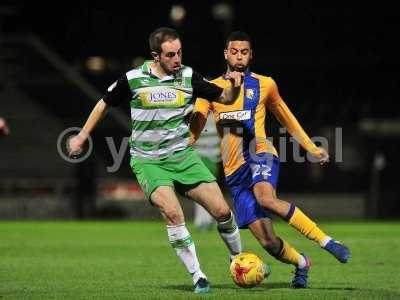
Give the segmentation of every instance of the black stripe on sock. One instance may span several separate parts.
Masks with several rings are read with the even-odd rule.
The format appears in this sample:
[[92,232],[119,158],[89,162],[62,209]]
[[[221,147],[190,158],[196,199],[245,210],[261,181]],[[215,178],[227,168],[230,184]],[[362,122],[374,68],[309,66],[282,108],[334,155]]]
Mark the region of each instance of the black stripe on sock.
[[288,213],[285,218],[285,219],[288,223],[289,221],[293,215],[296,207],[294,204],[291,204],[289,209]]

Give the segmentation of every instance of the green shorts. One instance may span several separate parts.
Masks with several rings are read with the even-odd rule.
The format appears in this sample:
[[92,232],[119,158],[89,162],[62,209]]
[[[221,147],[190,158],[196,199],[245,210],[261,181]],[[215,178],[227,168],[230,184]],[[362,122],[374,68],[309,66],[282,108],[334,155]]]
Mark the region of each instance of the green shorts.
[[217,180],[211,173],[198,156],[193,147],[189,147],[184,150],[175,153],[166,158],[160,159],[147,159],[131,157],[130,165],[137,178],[140,185],[145,194],[146,198],[150,199],[151,194],[158,186],[170,186],[174,188],[176,183],[181,185],[190,187],[198,184],[202,182],[212,182]]

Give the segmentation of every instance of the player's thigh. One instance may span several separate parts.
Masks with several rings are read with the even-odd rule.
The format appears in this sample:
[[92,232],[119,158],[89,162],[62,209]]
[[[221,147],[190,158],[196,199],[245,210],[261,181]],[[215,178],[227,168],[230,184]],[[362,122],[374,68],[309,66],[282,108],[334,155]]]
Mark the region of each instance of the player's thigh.
[[230,209],[227,203],[224,198],[222,193],[217,183],[215,182],[205,182],[201,183],[194,188],[188,191],[187,194],[189,197],[204,207],[214,218],[218,219],[226,217],[230,214]]
[[259,182],[254,185],[253,190],[254,195],[257,201],[261,206],[270,210],[281,217],[285,218],[290,208],[290,203],[286,201],[277,198],[275,190],[271,184],[267,182]]
[[158,207],[161,213],[166,221],[168,225],[176,225],[180,224],[184,222],[184,216],[182,208],[173,188],[169,186],[159,186],[151,193],[150,198],[151,202],[157,207]]
[[272,185],[270,183],[262,181],[263,182],[257,182],[253,187],[253,192],[256,199],[258,203],[264,207],[269,207],[277,200],[276,197],[276,192]]

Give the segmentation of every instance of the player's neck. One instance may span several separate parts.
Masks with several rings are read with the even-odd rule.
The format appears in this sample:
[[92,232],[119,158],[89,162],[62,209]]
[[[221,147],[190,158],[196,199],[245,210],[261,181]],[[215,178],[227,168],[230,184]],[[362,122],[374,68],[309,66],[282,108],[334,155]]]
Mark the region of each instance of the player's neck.
[[160,78],[162,78],[168,75],[162,67],[159,62],[154,62],[150,64],[151,73],[156,76]]

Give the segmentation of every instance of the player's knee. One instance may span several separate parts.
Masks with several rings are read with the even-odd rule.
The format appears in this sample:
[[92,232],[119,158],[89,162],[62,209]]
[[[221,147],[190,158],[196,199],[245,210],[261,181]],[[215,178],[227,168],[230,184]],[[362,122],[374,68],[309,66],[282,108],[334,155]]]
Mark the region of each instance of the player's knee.
[[222,222],[229,220],[231,217],[231,212],[230,208],[226,205],[227,206],[219,206],[216,208],[214,216],[217,221]]
[[257,202],[262,206],[271,209],[273,208],[277,201],[275,200],[277,200],[275,196],[271,191],[267,190],[259,189],[261,190],[255,190],[254,192],[255,198],[256,196]]
[[255,184],[253,192],[254,196],[257,200],[257,202],[262,206],[271,209],[276,205],[277,201],[277,199],[274,191],[272,187],[270,186],[263,185],[259,185]]

